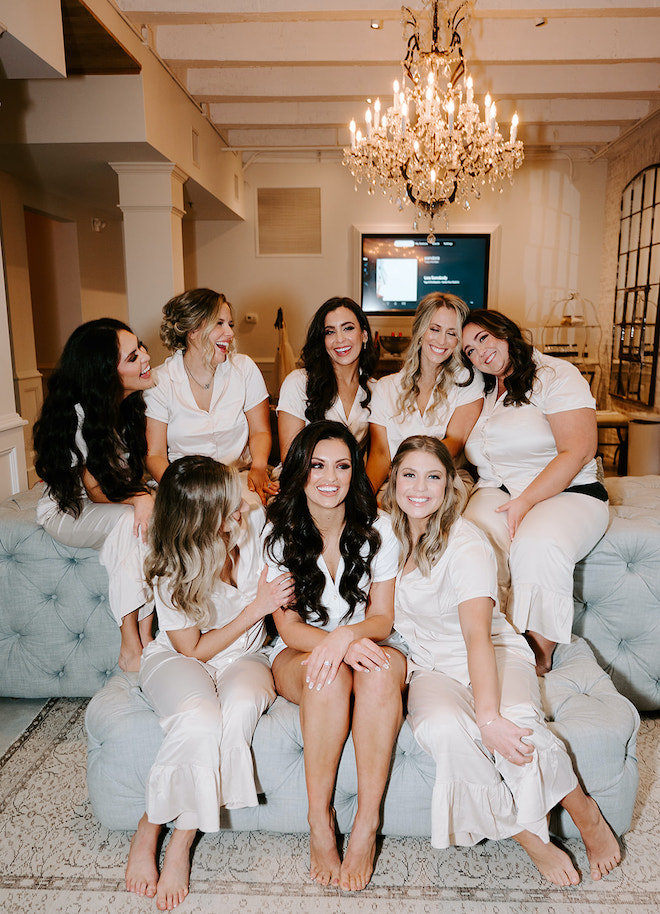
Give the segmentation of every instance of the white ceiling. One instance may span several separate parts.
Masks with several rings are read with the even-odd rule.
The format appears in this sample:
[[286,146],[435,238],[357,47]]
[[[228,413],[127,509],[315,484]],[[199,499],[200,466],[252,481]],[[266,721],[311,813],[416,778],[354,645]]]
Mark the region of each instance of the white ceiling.
[[[230,146],[244,151],[245,158],[302,151],[337,154],[349,141],[348,124],[352,116],[362,121],[368,98],[390,99],[393,79],[400,76],[404,44],[399,0],[113,0],[198,103],[207,107],[209,117]],[[560,149],[576,157],[592,157],[660,107],[660,0],[475,0],[470,31],[462,42],[479,102],[488,91],[496,102],[501,130],[516,110],[522,122],[518,133],[528,154]],[[383,22],[380,30],[370,28],[371,19]],[[424,0],[417,0],[410,6],[420,10]]]

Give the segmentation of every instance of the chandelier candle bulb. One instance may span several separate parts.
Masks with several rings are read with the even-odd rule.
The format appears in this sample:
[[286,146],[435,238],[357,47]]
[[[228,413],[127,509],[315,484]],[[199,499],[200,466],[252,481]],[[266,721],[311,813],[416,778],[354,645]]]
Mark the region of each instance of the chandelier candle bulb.
[[490,133],[491,137],[495,137],[496,121],[496,108],[495,103],[492,103],[490,110]]
[[398,80],[395,80],[393,84],[393,104],[394,112],[398,113],[399,100],[399,96],[400,88]]
[[406,123],[408,115],[408,105],[405,101],[400,105],[401,115],[401,131],[402,137],[405,132],[406,128]]
[[356,151],[356,124],[353,118],[350,123],[349,128],[351,135],[351,147],[352,151]]
[[448,126],[448,130],[451,135],[454,129],[454,102],[451,98],[447,104]]
[[471,76],[468,76],[467,81],[466,98],[468,106],[473,104],[473,81]]
[[510,133],[510,143],[511,145],[515,144],[517,136],[517,129],[519,121],[517,113],[514,113],[511,124]]
[[381,99],[377,98],[374,104],[374,128],[378,129],[380,125],[380,115],[381,105],[380,100]]
[[371,109],[368,108],[365,113],[365,122],[366,136],[368,142],[371,138],[371,124],[372,118]]

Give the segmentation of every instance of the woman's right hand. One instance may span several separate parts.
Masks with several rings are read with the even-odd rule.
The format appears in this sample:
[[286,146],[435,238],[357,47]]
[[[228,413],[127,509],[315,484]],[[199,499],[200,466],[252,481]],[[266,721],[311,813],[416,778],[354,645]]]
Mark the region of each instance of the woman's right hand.
[[524,742],[523,739],[532,735],[533,731],[528,728],[521,728],[505,717],[500,716],[480,728],[481,740],[485,748],[492,753],[496,751],[506,760],[518,766],[522,766],[531,762],[534,751],[534,746],[528,742]]
[[286,608],[295,599],[295,590],[293,577],[288,573],[284,573],[269,581],[267,579],[268,567],[264,566],[260,575],[255,599],[249,606],[255,621],[259,620],[281,608]]
[[147,542],[148,529],[150,520],[154,506],[154,497],[149,493],[141,493],[133,496],[132,501],[134,511],[133,534],[137,537],[141,536],[143,542]]
[[341,625],[326,635],[318,645],[311,651],[306,659],[301,662],[307,668],[306,683],[310,690],[315,689],[319,691],[326,685],[331,685],[354,640],[350,625]]

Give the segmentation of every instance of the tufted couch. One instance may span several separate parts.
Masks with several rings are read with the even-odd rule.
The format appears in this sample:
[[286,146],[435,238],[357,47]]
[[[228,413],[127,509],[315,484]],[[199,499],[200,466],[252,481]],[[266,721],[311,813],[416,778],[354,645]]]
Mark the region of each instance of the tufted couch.
[[[617,835],[629,829],[638,780],[635,746],[639,717],[632,703],[616,692],[608,675],[598,666],[586,642],[574,637],[572,644],[560,646],[555,653],[555,665],[542,684],[543,705],[553,730],[565,743],[586,790],[595,798]],[[136,674],[115,675],[89,703],[86,714],[88,737],[88,791],[96,816],[108,828],[134,830],[144,810],[145,782],[163,736],[156,716],[135,684]],[[287,832],[308,832],[302,739],[297,707],[279,696],[257,725],[252,745],[262,800],[258,808],[223,810],[223,828]],[[384,800],[382,834],[430,836],[430,806],[435,773],[433,759],[416,743],[408,723],[404,722],[394,750],[390,777]],[[357,808],[357,788],[354,749],[350,736],[341,757],[335,793],[335,805],[339,831],[348,832]],[[555,835],[577,837],[574,825],[564,811],[554,811],[552,825]]]
[[[35,522],[34,511],[40,492],[37,487],[0,504],[0,695],[17,697],[90,696],[100,689],[116,669],[120,641],[119,632],[107,606],[107,577],[94,550],[66,548],[52,540]],[[660,710],[660,476],[611,478],[606,480],[611,502],[609,527],[603,539],[575,569],[575,633],[585,638],[619,690],[641,710]]]

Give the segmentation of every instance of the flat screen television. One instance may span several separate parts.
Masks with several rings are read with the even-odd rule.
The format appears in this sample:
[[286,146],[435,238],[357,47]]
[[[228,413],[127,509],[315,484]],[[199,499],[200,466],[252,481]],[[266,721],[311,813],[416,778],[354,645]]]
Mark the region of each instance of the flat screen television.
[[376,232],[359,232],[360,243],[360,303],[365,313],[376,315],[412,315],[420,299],[430,292],[450,293],[459,296],[473,309],[487,308],[489,268],[491,252],[491,232],[445,234],[437,233],[435,242],[429,243],[426,233]]

